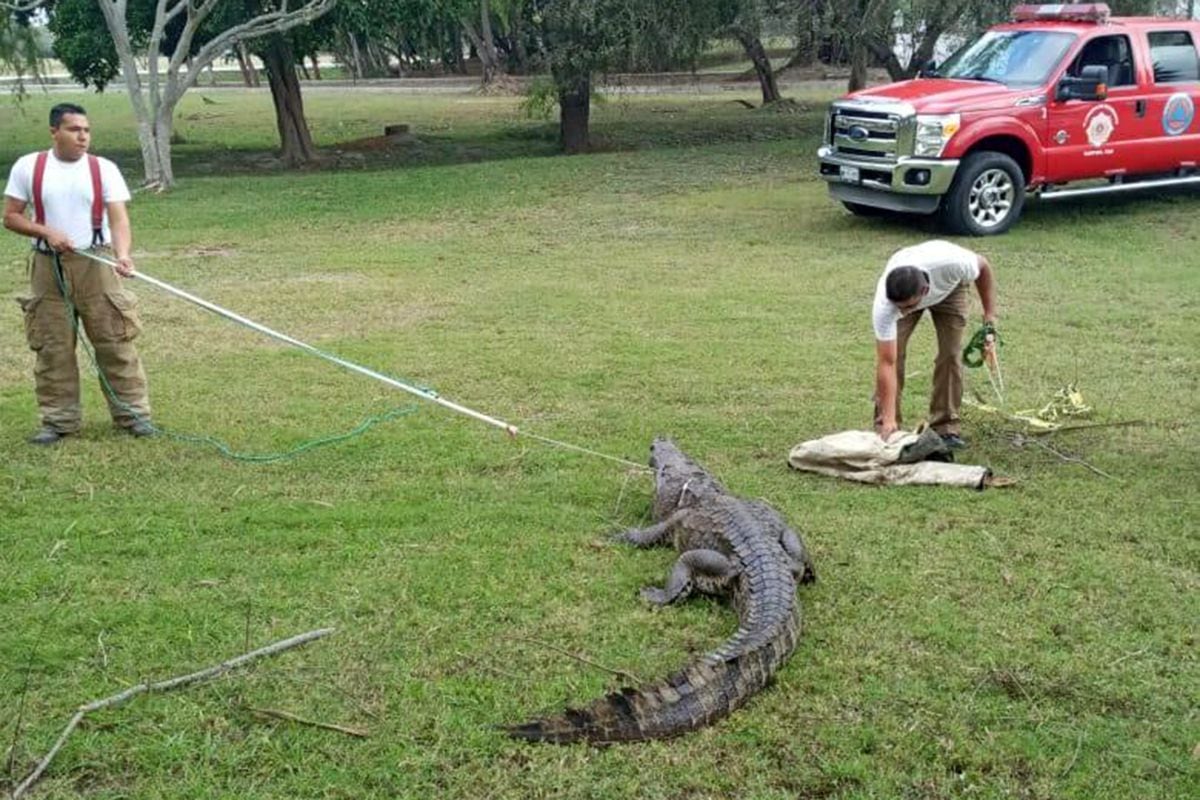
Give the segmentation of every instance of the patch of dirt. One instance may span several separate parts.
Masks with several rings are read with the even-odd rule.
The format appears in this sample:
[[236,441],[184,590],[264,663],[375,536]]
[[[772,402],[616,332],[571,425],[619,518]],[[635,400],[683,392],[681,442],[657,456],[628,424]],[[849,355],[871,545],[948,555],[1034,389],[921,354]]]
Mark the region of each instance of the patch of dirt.
[[179,255],[190,258],[231,258],[238,255],[238,251],[234,249],[217,246],[199,246],[182,251]]
[[490,84],[477,86],[473,93],[479,96],[495,96],[502,97],[524,95],[527,82],[512,76],[502,75],[493,80]]
[[362,152],[373,152],[388,151],[412,144],[415,140],[412,134],[393,137],[383,135],[363,138],[335,144],[334,150]]
[[764,105],[756,110],[766,113],[785,114],[802,114],[809,110],[807,106],[793,99],[786,97],[774,102]]

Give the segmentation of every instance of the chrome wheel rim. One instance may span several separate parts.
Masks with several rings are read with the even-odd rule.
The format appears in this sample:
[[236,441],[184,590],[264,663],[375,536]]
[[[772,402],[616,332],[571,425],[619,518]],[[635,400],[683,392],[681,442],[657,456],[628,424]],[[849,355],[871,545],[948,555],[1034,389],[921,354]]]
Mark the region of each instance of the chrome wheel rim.
[[993,228],[1001,224],[1011,213],[1015,197],[1015,186],[1009,174],[1003,169],[996,168],[986,170],[980,174],[972,184],[968,199],[968,211],[975,223],[984,228]]

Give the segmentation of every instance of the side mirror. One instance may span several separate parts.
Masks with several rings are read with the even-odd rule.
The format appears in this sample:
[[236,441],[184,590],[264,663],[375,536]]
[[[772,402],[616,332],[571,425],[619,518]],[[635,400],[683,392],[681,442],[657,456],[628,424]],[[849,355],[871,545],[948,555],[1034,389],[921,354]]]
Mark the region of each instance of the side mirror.
[[1107,98],[1107,87],[1108,69],[1101,65],[1093,65],[1082,68],[1080,77],[1064,76],[1058,85],[1056,93],[1056,100],[1063,101],[1074,99],[1092,101],[1100,101]]
[[931,59],[922,64],[918,70],[917,75],[920,78],[934,78],[939,77],[936,60]]

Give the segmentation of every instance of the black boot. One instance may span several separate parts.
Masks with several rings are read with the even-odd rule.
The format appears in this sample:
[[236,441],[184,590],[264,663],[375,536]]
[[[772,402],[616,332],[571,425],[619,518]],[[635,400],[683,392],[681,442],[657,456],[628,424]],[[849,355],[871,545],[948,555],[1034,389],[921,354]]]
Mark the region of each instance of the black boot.
[[35,445],[46,446],[53,445],[69,434],[64,433],[45,425],[29,438],[28,442]]

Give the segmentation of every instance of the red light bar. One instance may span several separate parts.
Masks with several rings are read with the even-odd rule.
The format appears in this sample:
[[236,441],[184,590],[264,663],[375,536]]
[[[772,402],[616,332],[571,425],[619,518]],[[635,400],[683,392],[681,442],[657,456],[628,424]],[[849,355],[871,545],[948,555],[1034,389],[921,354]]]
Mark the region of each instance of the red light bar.
[[1102,23],[1109,19],[1111,12],[1109,6],[1104,3],[1086,3],[1082,4],[1057,4],[1019,5],[1014,8],[1012,14],[1014,21],[1020,22],[1041,21],[1069,21]]

